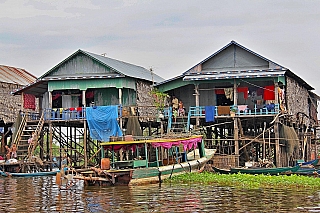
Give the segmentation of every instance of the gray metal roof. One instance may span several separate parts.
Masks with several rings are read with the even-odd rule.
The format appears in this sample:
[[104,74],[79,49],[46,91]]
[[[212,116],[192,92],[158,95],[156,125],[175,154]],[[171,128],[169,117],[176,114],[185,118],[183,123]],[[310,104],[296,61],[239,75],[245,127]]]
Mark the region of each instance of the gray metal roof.
[[100,55],[84,51],[83,52],[92,57],[98,60],[107,66],[108,66],[119,72],[124,75],[127,76],[140,79],[157,82],[161,82],[165,79],[140,66],[135,65],[125,62],[117,60]]
[[30,73],[23,69],[9,66],[1,65],[0,66],[0,82],[2,82],[12,84],[23,85],[27,85],[35,81],[36,79],[36,77]]
[[225,79],[246,78],[254,78],[265,77],[284,76],[286,72],[286,70],[284,69],[270,69],[266,70],[253,70],[237,71],[233,71],[213,72],[209,72],[206,74],[200,73],[202,74],[194,75],[187,75],[182,79],[186,81],[195,80],[206,80]]
[[97,61],[105,66],[106,66],[122,75],[134,78],[145,80],[152,82],[160,82],[164,80],[163,78],[154,73],[152,73],[148,70],[140,66],[135,65],[125,62],[117,60],[107,57],[100,55],[99,55],[92,53],[80,49],[77,51],[44,74],[44,75],[40,77],[42,79],[49,76],[51,72],[74,56],[80,53],[82,53],[86,55],[96,61]]
[[[223,79],[246,78],[258,78],[278,76],[282,76],[287,75],[297,80],[300,84],[304,86],[309,90],[315,89],[312,87],[302,79],[287,68],[266,58],[243,46],[232,40],[231,42],[211,55],[178,76],[158,83],[157,82],[156,86],[162,85],[174,80],[181,78],[185,81],[200,80],[212,80]],[[253,70],[251,69],[235,70],[232,68],[226,68],[222,70],[207,70],[195,71],[198,69],[193,69],[209,60],[217,55],[232,45],[235,45],[252,54],[268,62],[269,64],[269,69],[263,69]]]
[[224,50],[228,48],[229,46],[234,45],[235,45],[256,56],[272,64],[278,68],[279,69],[288,69],[262,56],[247,48],[232,40],[231,42],[214,53],[205,59],[194,66],[183,73],[184,74],[186,74],[194,68],[203,63],[209,60],[220,53]]
[[[121,75],[139,79],[146,80],[152,82],[160,82],[164,80],[163,78],[159,76],[140,66],[135,65],[103,56],[92,53],[80,49],[68,57],[37,79],[34,79],[32,84],[29,85],[14,91],[14,94],[20,94],[23,90],[28,90],[28,93],[34,94],[37,96],[47,91],[47,87],[49,79],[54,80],[56,78],[50,79],[50,73],[67,61],[76,55],[80,53],[84,54],[91,58],[108,67]],[[107,78],[110,76],[91,76],[91,78]],[[74,77],[68,77],[71,79],[81,79],[82,77],[76,76]]]

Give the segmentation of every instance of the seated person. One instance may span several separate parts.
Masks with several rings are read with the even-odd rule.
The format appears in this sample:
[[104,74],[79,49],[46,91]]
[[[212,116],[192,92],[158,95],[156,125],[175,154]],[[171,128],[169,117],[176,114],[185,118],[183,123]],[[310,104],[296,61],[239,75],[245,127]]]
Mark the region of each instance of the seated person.
[[15,144],[13,144],[11,148],[11,158],[17,158],[17,145]]
[[7,153],[6,154],[6,160],[9,160],[11,157],[11,148],[10,150],[9,146],[6,145],[5,148]]

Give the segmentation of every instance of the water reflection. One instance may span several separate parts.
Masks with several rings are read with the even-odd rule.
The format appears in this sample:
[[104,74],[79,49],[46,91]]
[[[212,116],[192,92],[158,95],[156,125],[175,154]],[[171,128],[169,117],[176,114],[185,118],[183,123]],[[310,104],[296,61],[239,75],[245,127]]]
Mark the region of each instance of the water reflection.
[[168,184],[139,186],[130,187],[126,186],[108,187],[86,187],[80,182],[71,190],[59,190],[55,183],[55,177],[38,177],[36,178],[0,178],[0,212],[88,212],[92,213],[107,212],[182,212],[320,212],[320,192],[303,189],[236,189],[231,187],[213,186],[207,186],[195,184],[173,185]]

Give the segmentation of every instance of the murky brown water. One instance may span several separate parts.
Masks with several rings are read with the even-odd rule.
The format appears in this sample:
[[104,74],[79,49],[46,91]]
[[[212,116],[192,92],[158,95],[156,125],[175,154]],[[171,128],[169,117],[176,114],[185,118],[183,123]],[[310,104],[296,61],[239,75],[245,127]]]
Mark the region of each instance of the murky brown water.
[[60,191],[55,184],[55,177],[41,177],[39,178],[0,178],[0,212],[90,212],[94,213],[105,212],[192,212],[320,212],[320,192],[313,192],[309,190],[302,189],[296,190],[289,189],[247,190],[243,189],[241,190],[228,187],[196,185],[174,185],[166,184],[129,187],[125,186],[117,187],[86,187],[80,182],[71,190],[64,190]]

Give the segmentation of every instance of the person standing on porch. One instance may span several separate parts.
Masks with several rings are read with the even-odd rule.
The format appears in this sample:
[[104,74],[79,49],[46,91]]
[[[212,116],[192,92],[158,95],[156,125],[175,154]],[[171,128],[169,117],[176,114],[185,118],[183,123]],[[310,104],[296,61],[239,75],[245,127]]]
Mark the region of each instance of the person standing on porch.
[[184,106],[182,101],[180,99],[178,106],[179,106],[178,111],[178,115],[180,116],[184,116],[185,115],[185,111]]
[[179,103],[179,101],[177,97],[175,96],[173,96],[172,99],[172,108],[174,109],[178,109]]

